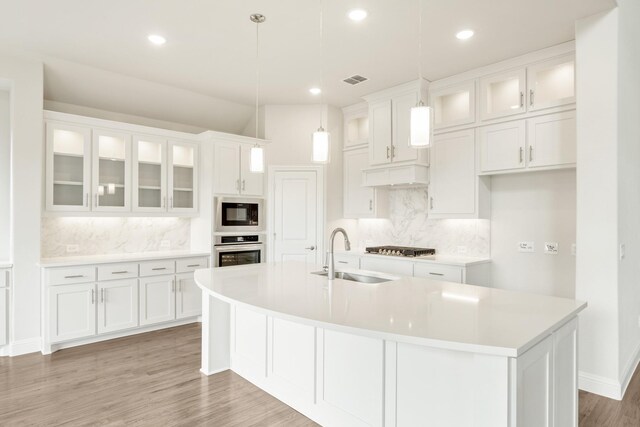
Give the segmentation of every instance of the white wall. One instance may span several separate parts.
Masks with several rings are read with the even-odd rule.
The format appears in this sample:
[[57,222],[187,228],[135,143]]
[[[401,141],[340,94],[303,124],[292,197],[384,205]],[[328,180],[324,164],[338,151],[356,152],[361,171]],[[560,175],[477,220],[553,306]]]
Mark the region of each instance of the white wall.
[[[492,268],[491,279],[493,287],[571,298],[575,296],[575,258],[571,253],[571,246],[576,240],[576,171],[572,169],[518,174],[496,175],[491,178],[491,248]],[[535,253],[519,253],[516,248],[519,241],[533,241],[535,245]],[[559,253],[555,255],[544,254],[544,242],[559,242]]]
[[11,143],[10,136],[10,91],[0,89],[0,260],[10,260],[10,153],[10,147]]
[[40,345],[40,278],[38,264],[40,257],[40,225],[44,143],[42,130],[43,82],[43,68],[40,62],[0,55],[0,80],[11,88],[12,167],[11,171],[12,191],[12,222],[11,253],[13,264],[12,308],[10,322],[10,338],[12,342],[11,353],[37,351]]
[[625,244],[626,256],[619,264],[619,292],[620,350],[619,360],[621,380],[623,384],[627,383],[634,368],[638,362],[640,347],[640,168],[640,2],[636,0],[619,0],[619,24],[618,77],[619,81],[618,94],[618,199],[619,203],[618,218],[618,236],[620,244]]

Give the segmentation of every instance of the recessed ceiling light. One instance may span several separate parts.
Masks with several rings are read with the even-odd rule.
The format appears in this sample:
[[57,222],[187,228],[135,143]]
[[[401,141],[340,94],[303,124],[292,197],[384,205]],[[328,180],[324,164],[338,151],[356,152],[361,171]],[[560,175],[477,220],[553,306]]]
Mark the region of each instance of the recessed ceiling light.
[[465,29],[467,30],[458,31],[460,32],[456,33],[456,38],[458,38],[460,40],[465,40],[470,38],[474,35],[474,31],[469,29]]
[[354,9],[348,12],[348,17],[353,21],[359,22],[360,21],[364,20],[366,18],[368,14],[366,10],[362,9]]
[[317,87],[312,87],[314,88],[310,88],[309,91],[312,95],[319,95],[322,91],[321,89]]
[[148,36],[148,40],[152,43],[159,46],[164,44],[166,43],[166,39],[162,36],[156,34],[152,34]]

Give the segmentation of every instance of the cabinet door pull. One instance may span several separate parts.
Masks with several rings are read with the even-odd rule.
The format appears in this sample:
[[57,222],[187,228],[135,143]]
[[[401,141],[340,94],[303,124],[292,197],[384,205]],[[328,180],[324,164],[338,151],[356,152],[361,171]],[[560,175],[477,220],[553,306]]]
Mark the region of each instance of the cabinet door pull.
[[433,201],[433,197],[430,197],[430,209],[433,210],[433,205],[434,207]]
[[532,88],[529,92],[529,102],[530,106],[533,106],[534,104],[534,96],[535,94],[533,89]]
[[155,268],[152,268],[152,271],[157,271],[166,270],[166,267],[159,267]]
[[102,288],[100,294],[100,302],[103,303],[104,303],[105,299],[105,288]]
[[386,158],[389,159],[390,159],[390,148],[388,145],[386,148]]
[[372,211],[373,209],[373,201],[371,198],[369,201],[369,210]]
[[69,275],[71,276],[67,276],[63,277],[66,279],[70,279],[79,278],[86,277],[83,275]]
[[391,159],[395,158],[395,145],[391,145]]
[[198,267],[201,265],[199,264],[191,264],[186,266],[189,268]]
[[242,183],[242,191],[245,191],[246,187],[246,182],[243,178]]
[[521,147],[519,149],[519,163],[522,163],[523,161],[523,155],[524,149],[525,148]]
[[444,274],[442,273],[429,272],[430,275],[439,276],[444,276]]
[[95,300],[94,289],[91,289],[91,304],[95,304]]
[[520,108],[524,107],[524,92],[521,91],[520,94]]
[[112,272],[112,274],[125,274],[129,272],[127,271],[116,271]]
[[532,162],[533,160],[533,150],[534,148],[531,144],[529,147],[529,161]]
[[179,282],[178,285],[178,292],[182,293],[182,282]]
[[348,262],[346,261],[337,261],[338,263],[343,264],[348,264]]

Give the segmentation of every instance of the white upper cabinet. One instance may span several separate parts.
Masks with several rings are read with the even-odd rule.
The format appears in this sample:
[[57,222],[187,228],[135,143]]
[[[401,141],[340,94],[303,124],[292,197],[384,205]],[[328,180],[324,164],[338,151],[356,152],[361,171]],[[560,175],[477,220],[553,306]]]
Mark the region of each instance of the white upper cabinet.
[[476,105],[475,98],[475,81],[471,81],[440,89],[430,91],[430,98],[434,111],[434,129],[439,129],[473,123],[475,122],[475,109]]
[[480,79],[480,112],[482,120],[496,119],[526,112],[525,98],[526,90],[526,71],[525,68],[493,75]]
[[525,168],[526,129],[526,125],[525,121],[520,120],[486,126],[479,128],[480,148],[480,173],[492,172],[521,169]]
[[372,165],[377,165],[386,164],[391,162],[392,130],[392,111],[390,99],[376,102],[370,104],[369,109],[369,125],[370,129],[369,136],[369,154],[370,158],[369,163]]
[[576,113],[574,109],[573,111],[541,116],[527,120],[527,141],[528,145],[527,156],[527,163],[529,168],[547,167],[551,166],[572,165],[576,163]]
[[409,146],[410,133],[411,109],[416,106],[419,100],[417,91],[405,94],[396,96],[392,98],[392,135],[391,162],[397,162],[418,161],[418,150]]
[[133,182],[134,186],[133,207],[134,211],[149,212],[164,212],[167,208],[167,144],[166,140],[154,137],[140,136],[133,137]]
[[264,173],[255,173],[250,171],[250,153],[251,145],[225,141],[216,141],[214,152],[214,192],[218,194],[260,196],[264,195]]
[[568,55],[539,63],[528,67],[529,109],[529,111],[535,111],[575,103],[575,59],[574,55]]
[[373,218],[385,216],[388,209],[384,209],[388,204],[385,190],[378,190],[371,187],[367,187],[363,186],[363,174],[362,170],[368,167],[368,150],[365,146],[364,148],[347,150],[343,152],[343,195],[344,199],[343,204],[343,214],[344,218]]
[[429,218],[478,218],[485,214],[484,206],[488,206],[489,195],[487,187],[480,187],[484,184],[477,175],[475,170],[476,156],[475,131],[471,129],[434,136],[431,151],[429,197]]
[[168,210],[172,212],[193,212],[197,211],[198,169],[198,145],[193,143],[170,141],[168,144],[168,181],[169,197]]
[[122,133],[96,129],[93,133],[92,199],[93,205],[92,210],[96,211],[117,212],[125,212],[131,210],[131,136]]
[[369,129],[368,108],[366,103],[362,103],[343,108],[344,122],[344,144],[345,148],[366,144],[368,143],[369,133]]
[[91,128],[70,125],[53,122],[46,122],[46,209],[52,211],[73,211],[78,212],[90,210],[91,149]]

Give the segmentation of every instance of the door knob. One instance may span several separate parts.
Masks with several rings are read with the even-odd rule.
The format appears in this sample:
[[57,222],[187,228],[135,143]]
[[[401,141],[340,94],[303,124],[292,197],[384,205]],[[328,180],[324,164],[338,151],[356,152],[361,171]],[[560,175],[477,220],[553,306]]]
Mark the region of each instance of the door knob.
[[313,244],[312,246],[306,247],[305,248],[305,249],[310,250],[315,250],[316,248]]

